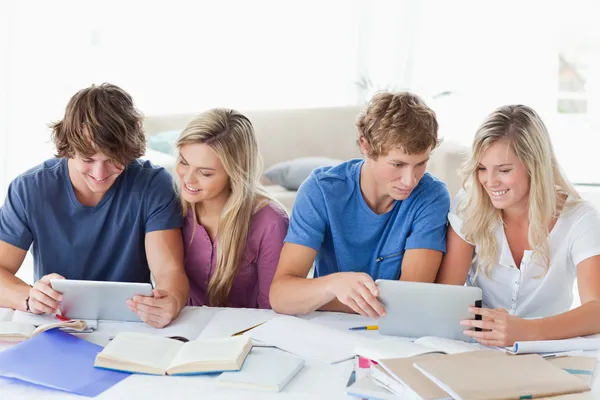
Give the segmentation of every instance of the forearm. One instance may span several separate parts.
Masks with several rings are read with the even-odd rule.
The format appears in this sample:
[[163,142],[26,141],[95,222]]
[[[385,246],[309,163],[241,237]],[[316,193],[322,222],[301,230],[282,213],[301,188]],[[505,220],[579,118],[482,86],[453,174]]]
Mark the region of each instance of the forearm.
[[600,333],[600,300],[592,300],[572,310],[555,316],[544,318],[531,320],[534,335],[532,340],[555,340]]
[[167,292],[175,298],[177,302],[177,306],[179,311],[186,305],[189,297],[189,282],[185,273],[182,269],[177,271],[164,274],[161,276],[155,276],[156,288]]
[[316,310],[331,302],[336,298],[328,289],[329,283],[333,275],[311,279],[288,275],[279,278],[274,281],[271,287],[270,294],[270,300],[272,308],[279,313],[294,315],[299,314],[306,314]]
[[324,311],[342,312],[355,314],[357,313],[348,306],[342,303],[336,298],[319,308],[319,310]]
[[5,307],[23,311],[26,311],[26,306],[25,301],[29,295],[30,286],[4,268],[0,266],[0,307]]

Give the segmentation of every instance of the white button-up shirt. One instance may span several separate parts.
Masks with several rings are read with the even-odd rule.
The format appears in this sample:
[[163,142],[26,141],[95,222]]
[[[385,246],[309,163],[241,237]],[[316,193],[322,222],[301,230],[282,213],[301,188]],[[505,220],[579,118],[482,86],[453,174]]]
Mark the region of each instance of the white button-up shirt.
[[[476,268],[475,257],[468,274],[467,285],[481,287],[483,294],[483,306],[489,308],[504,308],[511,314],[526,318],[546,317],[562,313],[569,310],[573,302],[573,286],[577,273],[577,265],[586,259],[600,254],[600,213],[590,204],[584,201],[570,207],[573,203],[567,200],[567,207],[560,215],[550,234],[550,265],[548,271],[544,276],[544,269],[538,260],[532,257],[533,250],[525,250],[519,269],[513,258],[502,223],[497,227],[495,234],[498,247],[498,258],[487,276],[483,270],[475,277]],[[453,200],[448,220],[455,232],[465,240],[464,234],[461,232],[462,220],[457,213],[458,206],[465,194],[462,190]],[[475,244],[475,255],[479,251]]]

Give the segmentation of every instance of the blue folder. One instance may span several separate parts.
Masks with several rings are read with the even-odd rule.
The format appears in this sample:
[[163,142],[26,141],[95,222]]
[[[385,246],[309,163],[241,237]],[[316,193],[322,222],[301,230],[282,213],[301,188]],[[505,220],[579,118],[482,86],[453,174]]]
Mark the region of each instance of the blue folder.
[[0,352],[0,376],[14,379],[62,391],[90,397],[94,397],[129,376],[129,373],[119,372],[100,369],[94,367],[96,355],[104,348],[57,329],[53,329],[42,333]]

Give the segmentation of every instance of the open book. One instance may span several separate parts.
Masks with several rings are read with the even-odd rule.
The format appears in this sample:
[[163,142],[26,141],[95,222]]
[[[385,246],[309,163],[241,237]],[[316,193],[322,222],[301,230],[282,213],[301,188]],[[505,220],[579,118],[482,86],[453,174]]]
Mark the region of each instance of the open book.
[[365,358],[376,361],[382,359],[411,357],[419,355],[432,353],[453,354],[480,350],[482,347],[478,344],[437,337],[428,336],[417,339],[413,342],[406,340],[395,338],[384,339],[354,348],[356,355]]
[[61,321],[55,320],[56,322],[50,324],[42,325],[37,327],[31,324],[11,321],[0,321],[0,341],[19,342],[45,331],[55,328],[68,328],[73,331],[82,332],[86,330],[87,326],[86,322],[81,320],[65,321]]
[[94,366],[102,368],[130,372],[157,375],[189,375],[240,370],[252,346],[249,338],[245,336],[230,337],[218,339],[196,340],[185,343],[180,341],[148,334],[125,332],[120,333],[97,355]]

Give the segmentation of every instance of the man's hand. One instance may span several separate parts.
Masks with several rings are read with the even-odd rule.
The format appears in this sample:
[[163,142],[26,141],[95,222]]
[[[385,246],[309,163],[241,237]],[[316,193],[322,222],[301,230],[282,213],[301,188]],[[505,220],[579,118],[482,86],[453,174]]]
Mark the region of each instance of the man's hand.
[[131,299],[127,301],[129,308],[134,312],[146,323],[157,328],[162,328],[170,323],[174,319],[177,317],[179,309],[176,298],[164,290],[158,289],[153,289],[153,297],[139,296],[135,296]]
[[42,313],[55,314],[58,310],[61,302],[63,298],[62,294],[52,289],[50,282],[51,279],[65,279],[64,277],[55,273],[52,273],[44,276],[33,285],[29,292],[29,298],[28,303],[30,312],[36,314],[44,314]]
[[342,303],[346,305],[360,315],[376,318],[385,315],[385,308],[377,298],[379,291],[373,279],[367,273],[351,272],[340,272],[329,276],[330,282],[327,286],[327,291],[332,294]]

